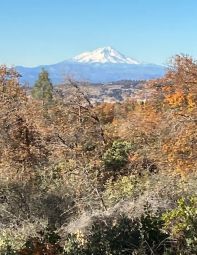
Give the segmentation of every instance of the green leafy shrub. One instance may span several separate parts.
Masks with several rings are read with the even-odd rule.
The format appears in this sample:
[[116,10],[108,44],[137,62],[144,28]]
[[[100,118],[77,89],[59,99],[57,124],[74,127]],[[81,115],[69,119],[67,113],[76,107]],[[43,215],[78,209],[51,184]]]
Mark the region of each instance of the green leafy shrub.
[[197,254],[197,198],[195,195],[194,197],[190,197],[189,199],[182,198],[178,201],[178,205],[175,209],[168,212],[164,213],[162,218],[165,222],[165,228],[167,232],[171,233],[172,236],[178,240],[180,248],[178,249],[182,249],[185,253],[182,254]]
[[[18,227],[18,229],[10,228],[12,227],[8,228],[1,229],[0,234],[0,254],[7,255],[8,255],[16,254],[16,251],[20,249],[25,243],[29,235],[29,233],[25,226],[24,225],[22,230],[22,227]],[[30,230],[31,231],[33,236],[33,229],[31,229],[31,226],[27,224]]]
[[15,250],[8,244],[4,243],[5,244],[1,246],[0,249],[0,254],[3,255],[16,255],[17,254]]
[[127,164],[128,160],[128,156],[129,152],[132,148],[132,144],[128,142],[124,141],[114,141],[111,147],[104,153],[103,157],[103,161],[106,168],[115,170],[119,169],[123,167]]
[[116,181],[111,180],[113,179],[108,180],[105,186],[104,198],[108,204],[112,205],[120,201],[121,200],[131,197],[136,184],[136,177],[131,175],[129,176],[123,176],[119,177]]

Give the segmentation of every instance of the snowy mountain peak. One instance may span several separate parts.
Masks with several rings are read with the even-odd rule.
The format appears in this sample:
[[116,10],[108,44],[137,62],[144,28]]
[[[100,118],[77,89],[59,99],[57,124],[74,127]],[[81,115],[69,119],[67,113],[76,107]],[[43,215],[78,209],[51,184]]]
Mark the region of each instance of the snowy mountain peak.
[[73,58],[72,57],[72,61],[82,63],[104,63],[123,64],[140,64],[139,62],[131,58],[127,57],[119,52],[113,48],[109,46],[101,48],[99,48],[93,51],[87,52],[85,52]]

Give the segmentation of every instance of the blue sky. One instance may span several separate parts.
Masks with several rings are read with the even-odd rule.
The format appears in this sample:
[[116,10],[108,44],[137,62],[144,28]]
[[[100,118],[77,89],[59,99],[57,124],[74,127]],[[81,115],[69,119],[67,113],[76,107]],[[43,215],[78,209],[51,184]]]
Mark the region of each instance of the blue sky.
[[178,53],[185,53],[197,58],[197,0],[0,0],[0,64],[33,66],[41,64],[50,64],[58,62],[76,55],[84,51],[92,50],[96,48],[110,45],[125,54],[141,61],[166,64],[171,56]]

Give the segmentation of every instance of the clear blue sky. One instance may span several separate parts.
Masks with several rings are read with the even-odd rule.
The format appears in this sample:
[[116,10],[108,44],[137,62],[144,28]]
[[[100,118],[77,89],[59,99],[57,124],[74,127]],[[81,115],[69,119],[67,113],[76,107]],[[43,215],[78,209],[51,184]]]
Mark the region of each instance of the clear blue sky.
[[114,47],[121,52],[142,61],[157,63],[166,63],[171,56],[177,53],[185,53],[197,58],[197,0],[0,0],[0,64],[34,66],[40,64],[47,64],[59,62],[85,51],[109,45]]

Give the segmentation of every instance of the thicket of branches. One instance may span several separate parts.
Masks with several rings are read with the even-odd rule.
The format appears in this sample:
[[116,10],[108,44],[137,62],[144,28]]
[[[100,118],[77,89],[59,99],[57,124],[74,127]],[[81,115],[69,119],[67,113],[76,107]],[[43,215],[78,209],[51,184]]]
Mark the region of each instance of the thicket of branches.
[[45,254],[83,255],[88,254],[159,254],[197,254],[197,160],[196,147],[197,137],[196,133],[197,113],[197,63],[188,56],[176,56],[164,78],[147,82],[143,92],[149,96],[140,103],[130,99],[120,103],[104,103],[92,106],[87,94],[80,89],[80,84],[69,79],[64,86],[69,87],[69,93],[65,96],[59,88],[53,88],[46,71],[41,75],[31,97],[19,84],[19,76],[15,71],[4,66],[0,67],[0,225],[0,254],[40,255]]

